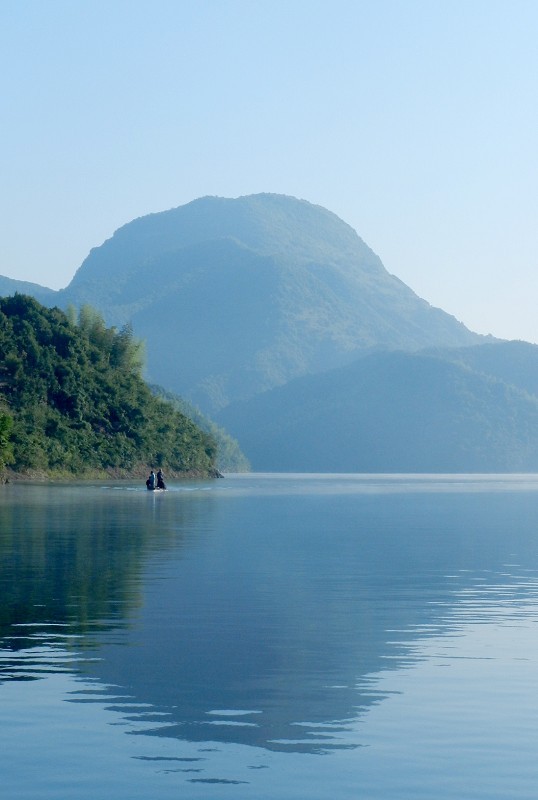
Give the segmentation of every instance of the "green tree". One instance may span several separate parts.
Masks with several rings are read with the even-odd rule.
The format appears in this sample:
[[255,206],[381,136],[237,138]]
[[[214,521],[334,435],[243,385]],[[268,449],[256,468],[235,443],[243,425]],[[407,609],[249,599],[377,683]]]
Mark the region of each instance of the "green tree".
[[7,414],[0,412],[0,471],[4,470],[7,464],[13,463],[13,446],[11,440],[11,433],[13,425],[13,418]]

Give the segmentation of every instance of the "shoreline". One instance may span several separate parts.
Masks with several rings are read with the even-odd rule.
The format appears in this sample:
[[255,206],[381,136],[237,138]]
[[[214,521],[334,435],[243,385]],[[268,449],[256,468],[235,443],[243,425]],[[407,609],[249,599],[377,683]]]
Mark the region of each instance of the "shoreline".
[[[21,482],[74,482],[104,480],[145,480],[149,473],[150,467],[143,470],[139,469],[131,470],[116,469],[98,470],[90,470],[79,474],[67,473],[59,470],[50,472],[38,470],[33,470],[22,472],[16,472],[8,469],[4,470],[0,478],[0,485]],[[217,468],[206,471],[198,470],[184,471],[172,470],[166,471],[166,478],[174,480],[217,479],[225,477]]]

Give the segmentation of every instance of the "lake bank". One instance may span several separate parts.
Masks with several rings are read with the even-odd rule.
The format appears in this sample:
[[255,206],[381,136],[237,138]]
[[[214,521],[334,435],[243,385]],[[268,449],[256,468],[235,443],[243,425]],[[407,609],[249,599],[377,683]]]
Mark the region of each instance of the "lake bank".
[[[6,470],[0,477],[0,485],[17,482],[26,482],[30,483],[41,482],[71,482],[109,480],[126,481],[139,479],[145,481],[152,467],[146,467],[133,470],[114,469],[100,470],[90,470],[76,475],[59,470],[52,471],[30,470],[22,473]],[[176,470],[166,471],[167,479],[180,480],[215,479],[225,477],[216,468],[205,472],[197,470],[182,472]]]

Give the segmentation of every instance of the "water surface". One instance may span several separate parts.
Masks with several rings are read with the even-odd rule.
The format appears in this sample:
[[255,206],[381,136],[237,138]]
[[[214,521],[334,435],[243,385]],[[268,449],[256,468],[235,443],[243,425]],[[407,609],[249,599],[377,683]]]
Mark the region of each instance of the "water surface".
[[537,777],[538,661],[538,476],[460,476],[243,475],[216,481],[172,484],[169,492],[153,496],[134,484],[9,485],[0,492],[0,773],[5,796],[36,800],[87,800],[110,795],[116,798],[343,798],[535,798]]

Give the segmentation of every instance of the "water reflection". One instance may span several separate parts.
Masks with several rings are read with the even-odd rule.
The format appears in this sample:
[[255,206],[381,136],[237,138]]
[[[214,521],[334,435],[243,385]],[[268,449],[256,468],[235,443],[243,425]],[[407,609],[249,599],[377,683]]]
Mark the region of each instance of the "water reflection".
[[[231,499],[216,512],[216,530],[179,558],[170,552],[165,563],[147,564],[146,583],[157,588],[146,595],[131,643],[136,649],[136,661],[128,664],[130,648],[108,646],[94,672],[102,681],[124,685],[133,695],[168,716],[154,728],[154,734],[201,742],[209,740],[261,746],[269,750],[318,753],[361,744],[349,734],[354,720],[380,698],[379,690],[363,677],[409,664],[414,656],[408,645],[418,636],[436,635],[450,624],[450,610],[478,580],[497,586],[516,545],[520,561],[535,553],[534,537],[527,534],[527,514],[536,514],[535,498],[521,504],[493,497],[487,514],[474,496],[454,504],[454,498],[396,497],[380,505],[379,498],[336,497],[333,501],[315,495],[298,505],[295,497],[240,499]],[[507,590],[512,598],[530,589],[513,575]]]
[[[193,505],[175,508],[173,525],[168,524],[157,503],[133,487],[123,485],[119,491],[104,485],[26,485],[6,486],[0,497],[0,639],[3,649],[0,679],[37,677],[47,671],[71,670],[73,665],[81,661],[82,651],[94,650],[109,640],[121,641],[121,633],[142,601],[141,570],[144,559],[155,550],[181,545],[182,530],[189,527]],[[16,653],[29,649],[36,660],[34,667],[27,657],[19,662]],[[59,654],[65,651],[72,654],[62,658]]]
[[355,721],[387,696],[374,676],[414,663],[421,658],[421,642],[459,628],[462,613],[474,623],[490,621],[493,608],[502,620],[536,598],[538,495],[531,479],[492,486],[491,479],[469,481],[390,478],[303,478],[245,478],[227,483],[180,487],[157,499],[124,487],[10,487],[0,503],[0,680],[33,681],[49,673],[83,676],[85,685],[70,697],[78,702],[104,704],[124,717],[131,731],[194,743],[220,743],[255,746],[270,752],[326,753],[360,746]]

